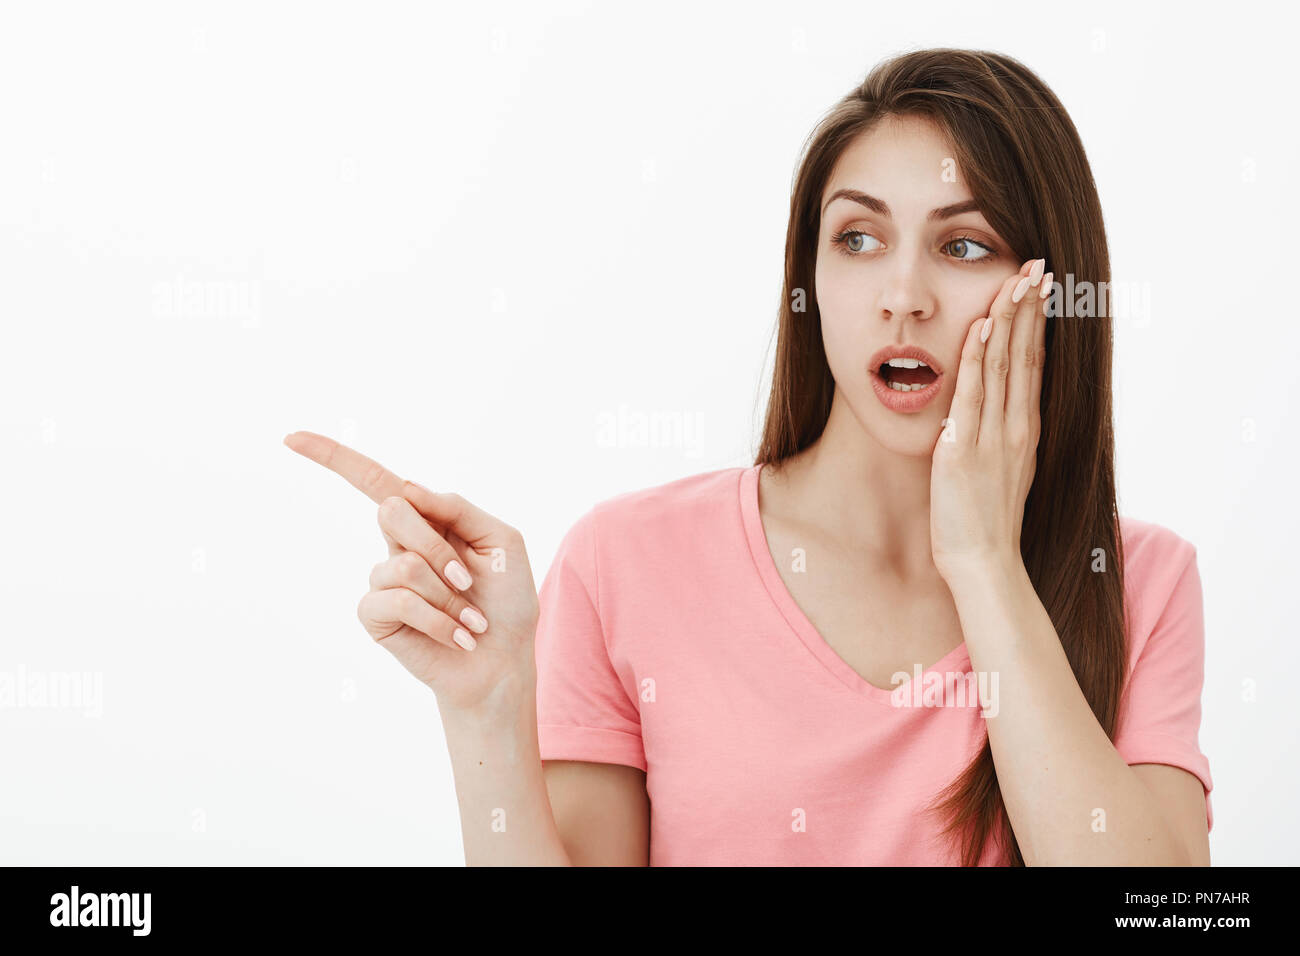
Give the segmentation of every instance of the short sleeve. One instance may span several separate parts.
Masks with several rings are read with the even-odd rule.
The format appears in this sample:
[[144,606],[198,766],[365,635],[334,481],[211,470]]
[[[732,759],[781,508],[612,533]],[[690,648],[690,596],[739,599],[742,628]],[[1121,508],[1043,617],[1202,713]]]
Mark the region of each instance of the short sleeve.
[[1208,830],[1213,828],[1213,813],[1209,795],[1213,787],[1208,760],[1199,747],[1205,648],[1203,594],[1193,545],[1160,528],[1170,541],[1147,572],[1141,597],[1144,602],[1172,587],[1132,668],[1122,700],[1114,745],[1127,764],[1154,763],[1176,766],[1195,775],[1205,788]]
[[631,677],[626,686],[611,660],[607,639],[600,616],[595,514],[593,509],[577,521],[563,538],[538,594],[540,609],[535,642],[539,747],[542,760],[570,760],[622,764],[646,770],[639,712],[628,690],[636,687]]

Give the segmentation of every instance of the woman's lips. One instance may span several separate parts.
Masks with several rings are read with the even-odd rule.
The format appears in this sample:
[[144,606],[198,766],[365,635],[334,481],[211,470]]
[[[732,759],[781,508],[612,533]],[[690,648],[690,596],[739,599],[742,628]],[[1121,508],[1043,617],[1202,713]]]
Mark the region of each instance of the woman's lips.
[[904,391],[893,389],[881,375],[877,367],[872,368],[869,372],[872,388],[881,403],[891,410],[902,413],[909,413],[919,411],[938,395],[942,386],[943,374],[939,372],[931,383],[920,390]]
[[[918,346],[901,344],[882,347],[872,355],[868,369],[873,389],[880,401],[891,410],[905,413],[918,411],[930,402],[940,391],[943,383],[943,370],[931,354]],[[928,367],[935,378],[921,389],[902,391],[891,387],[889,383],[881,374],[881,369],[891,358],[914,359]],[[919,377],[908,374],[908,378]]]

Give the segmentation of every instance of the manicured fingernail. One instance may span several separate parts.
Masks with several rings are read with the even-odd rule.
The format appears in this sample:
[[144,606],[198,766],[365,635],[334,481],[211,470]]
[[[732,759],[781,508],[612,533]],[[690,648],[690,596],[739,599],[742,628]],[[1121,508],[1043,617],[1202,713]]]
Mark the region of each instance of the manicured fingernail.
[[466,607],[459,616],[461,621],[472,630],[477,633],[483,633],[487,628],[487,621],[478,611],[471,607]]
[[1050,294],[1052,283],[1053,273],[1047,272],[1044,277],[1039,295],[1040,299],[1045,298]]
[[993,321],[992,316],[988,316],[985,320],[980,332],[980,339],[982,343],[986,342],[991,332]]
[[472,636],[462,628],[456,628],[453,635],[454,641],[460,646],[468,651],[472,650],[476,647],[476,642]]
[[452,560],[444,567],[444,573],[451,583],[460,590],[464,590],[470,587],[472,583],[470,576],[464,567],[458,561]]
[[1030,277],[1028,276],[1022,278],[1015,288],[1010,299],[1014,303],[1019,303],[1023,297],[1030,284]]
[[1036,285],[1042,277],[1045,266],[1045,259],[1040,258],[1034,261],[1029,274],[1030,285]]

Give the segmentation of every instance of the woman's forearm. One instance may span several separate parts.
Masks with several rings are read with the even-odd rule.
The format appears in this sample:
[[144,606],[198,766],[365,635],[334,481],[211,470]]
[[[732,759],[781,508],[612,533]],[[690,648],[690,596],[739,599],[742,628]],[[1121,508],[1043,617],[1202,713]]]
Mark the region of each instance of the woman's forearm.
[[1051,621],[1023,567],[1009,558],[1001,567],[983,567],[951,583],[975,670],[998,674],[995,714],[987,719],[987,729],[1004,802],[1022,852],[1028,865],[1186,865],[1192,861],[1154,797],[1116,750],[1093,713],[1077,682]]
[[566,866],[571,864],[557,830],[546,787],[538,744],[535,683],[522,679],[518,691],[502,695],[511,701],[493,712],[465,712],[444,708],[442,715],[459,804],[466,864],[470,866]]

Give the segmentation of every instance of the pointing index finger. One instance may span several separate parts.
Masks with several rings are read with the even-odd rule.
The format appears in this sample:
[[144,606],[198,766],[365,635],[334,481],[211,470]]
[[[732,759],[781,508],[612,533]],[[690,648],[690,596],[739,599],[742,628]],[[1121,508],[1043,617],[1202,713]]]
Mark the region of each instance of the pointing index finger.
[[338,474],[376,503],[382,503],[386,498],[403,495],[404,481],[378,463],[354,450],[325,436],[305,431],[299,431],[286,436],[283,443],[292,450]]

